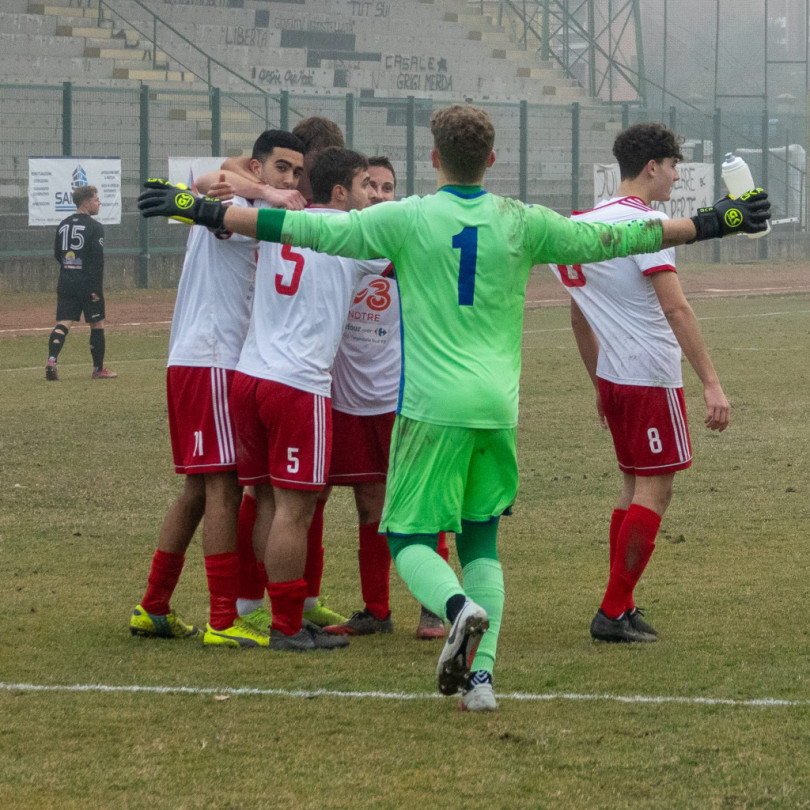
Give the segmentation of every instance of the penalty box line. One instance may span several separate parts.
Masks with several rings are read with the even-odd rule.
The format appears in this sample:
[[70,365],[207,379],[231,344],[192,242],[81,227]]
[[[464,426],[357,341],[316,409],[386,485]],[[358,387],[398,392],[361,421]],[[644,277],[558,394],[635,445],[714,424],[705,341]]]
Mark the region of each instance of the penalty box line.
[[[417,693],[374,691],[350,691],[319,689],[311,690],[296,690],[237,687],[148,686],[144,685],[60,684],[0,683],[0,691],[32,693],[52,692],[69,693],[114,693],[180,695],[227,697],[254,696],[311,699],[321,697],[352,699],[370,699],[400,701],[442,699],[441,695],[433,693]],[[563,701],[586,702],[598,701],[631,704],[668,704],[702,706],[757,707],[810,707],[810,700],[798,700],[771,698],[738,699],[684,696],[661,696],[561,693],[497,693],[498,700],[526,702],[540,702]]]

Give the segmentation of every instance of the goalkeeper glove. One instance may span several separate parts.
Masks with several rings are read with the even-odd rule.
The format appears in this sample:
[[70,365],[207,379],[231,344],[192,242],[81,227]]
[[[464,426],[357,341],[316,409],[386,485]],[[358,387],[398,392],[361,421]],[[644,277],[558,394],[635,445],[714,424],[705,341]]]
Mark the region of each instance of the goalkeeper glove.
[[689,243],[715,238],[719,238],[736,233],[757,233],[767,230],[767,221],[770,217],[770,204],[767,198],[767,193],[760,187],[733,199],[727,195],[716,202],[712,207],[700,208],[696,216],[691,217],[696,229],[696,236]]
[[143,217],[165,216],[189,224],[199,224],[215,229],[222,228],[227,207],[221,204],[219,200],[207,197],[197,197],[181,184],[173,185],[162,179],[149,179],[144,185],[145,191],[138,197],[138,207]]

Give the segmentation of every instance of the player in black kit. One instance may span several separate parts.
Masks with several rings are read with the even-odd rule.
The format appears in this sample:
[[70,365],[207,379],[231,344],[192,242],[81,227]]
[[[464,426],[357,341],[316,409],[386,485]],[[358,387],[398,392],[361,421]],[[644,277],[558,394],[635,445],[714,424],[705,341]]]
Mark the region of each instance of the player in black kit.
[[96,186],[81,186],[72,193],[77,211],[59,224],[55,237],[54,254],[61,268],[57,288],[57,300],[56,325],[49,337],[49,356],[46,368],[46,381],[58,381],[56,362],[69,330],[69,324],[77,324],[83,312],[85,320],[90,326],[90,347],[93,363],[92,379],[111,379],[118,376],[104,367],[105,341],[104,327],[105,307],[103,292],[103,226],[92,217],[98,214],[100,203]]

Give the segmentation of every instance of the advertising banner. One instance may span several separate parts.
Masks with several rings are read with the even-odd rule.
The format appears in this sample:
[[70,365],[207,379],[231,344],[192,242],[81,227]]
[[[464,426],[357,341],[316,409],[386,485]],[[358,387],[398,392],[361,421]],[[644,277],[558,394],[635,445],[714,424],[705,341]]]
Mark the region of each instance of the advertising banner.
[[117,157],[29,157],[29,180],[28,197],[30,226],[55,226],[77,209],[72,200],[72,192],[80,186],[91,185],[97,188],[101,205],[97,219],[103,224],[119,224],[121,220],[121,160]]

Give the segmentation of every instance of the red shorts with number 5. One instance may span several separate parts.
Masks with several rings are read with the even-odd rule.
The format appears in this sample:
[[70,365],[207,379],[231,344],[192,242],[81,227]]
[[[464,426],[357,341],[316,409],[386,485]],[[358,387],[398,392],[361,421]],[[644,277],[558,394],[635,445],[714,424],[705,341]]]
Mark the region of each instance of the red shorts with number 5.
[[692,452],[686,417],[683,389],[624,385],[614,383],[598,378],[598,385],[603,407],[611,432],[620,469],[625,473],[637,476],[651,476],[664,475],[688,468],[692,461]]
[[269,484],[284,489],[319,490],[324,487],[330,462],[332,434],[331,399],[275,382],[250,376],[237,371],[233,383],[230,404],[236,435],[236,454],[239,483],[243,485]]

